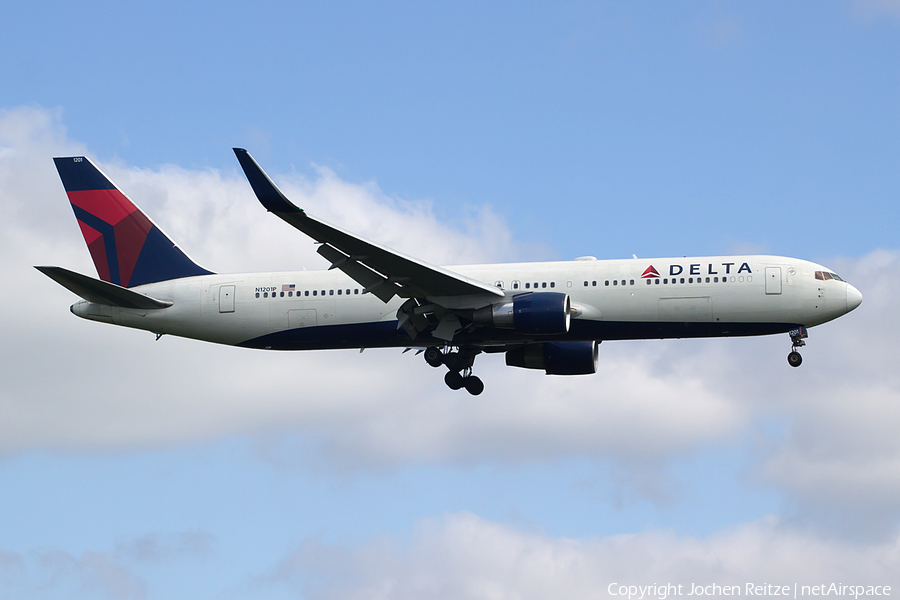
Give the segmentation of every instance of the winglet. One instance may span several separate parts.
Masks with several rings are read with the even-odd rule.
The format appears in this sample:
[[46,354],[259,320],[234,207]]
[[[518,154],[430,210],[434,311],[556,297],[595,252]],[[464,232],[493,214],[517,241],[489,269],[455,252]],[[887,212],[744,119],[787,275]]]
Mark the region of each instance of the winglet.
[[288,200],[244,149],[234,148],[235,153],[258,199],[266,209],[319,243],[318,253],[331,262],[332,267],[339,269],[385,303],[397,295],[412,297],[491,296],[504,297],[504,292],[493,286],[407,256],[383,246],[374,243],[311,216]]
[[272,181],[247,151],[241,148],[232,148],[252,188],[262,205],[270,212],[280,213],[303,212],[303,210],[291,203]]

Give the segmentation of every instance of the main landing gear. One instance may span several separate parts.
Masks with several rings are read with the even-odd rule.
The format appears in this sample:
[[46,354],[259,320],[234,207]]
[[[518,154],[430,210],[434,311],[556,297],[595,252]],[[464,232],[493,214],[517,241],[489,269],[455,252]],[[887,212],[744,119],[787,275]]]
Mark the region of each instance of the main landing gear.
[[789,333],[792,343],[792,349],[787,358],[789,364],[793,367],[799,367],[802,363],[802,357],[797,350],[806,345],[805,340],[808,336],[806,328],[802,326],[791,330]]
[[471,348],[461,347],[455,352],[444,352],[437,347],[432,346],[425,350],[424,355],[426,362],[433,367],[447,366],[448,370],[444,378],[446,384],[450,389],[457,390],[464,387],[471,395],[480,395],[484,389],[484,385],[480,378],[471,374],[475,357],[481,350]]

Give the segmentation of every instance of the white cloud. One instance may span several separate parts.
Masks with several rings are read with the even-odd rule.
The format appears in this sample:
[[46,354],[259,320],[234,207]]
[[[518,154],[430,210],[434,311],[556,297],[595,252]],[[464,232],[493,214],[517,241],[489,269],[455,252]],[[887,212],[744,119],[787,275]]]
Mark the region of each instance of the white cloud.
[[113,551],[86,550],[73,553],[57,547],[42,548],[23,553],[0,551],[0,598],[108,598],[113,600],[144,599],[152,587],[138,572],[143,567],[151,566],[150,572],[158,572],[162,567],[177,568],[181,562],[195,567],[195,560],[210,557],[216,538],[208,532],[200,530],[165,534],[154,533],[132,538],[117,539]]
[[696,27],[698,34],[708,45],[714,48],[727,48],[733,46],[740,40],[742,33],[742,29],[739,20],[733,16],[718,12],[716,14],[708,16],[699,22]]
[[609,597],[610,584],[641,586],[679,584],[685,596],[692,585],[737,585],[746,596],[746,583],[784,585],[816,585],[834,583],[848,585],[890,585],[894,595],[900,586],[900,546],[896,537],[885,543],[858,545],[835,542],[785,527],[776,518],[766,518],[702,539],[658,531],[593,539],[550,538],[539,533],[526,533],[464,513],[420,522],[409,540],[385,537],[350,547],[307,542],[288,555],[259,582],[260,587],[287,582],[305,598],[432,598],[475,599],[508,598],[525,599],[565,598],[569,599]]
[[24,555],[8,552],[0,553],[0,580],[3,584],[2,591],[5,597],[28,598],[70,598],[77,597],[108,598],[112,600],[141,600],[147,597],[147,585],[145,581],[119,564],[113,555],[104,552],[86,551],[76,555],[54,547]]
[[900,266],[900,252],[877,251],[859,260],[836,260],[832,266],[844,274],[863,292],[865,300],[859,309],[836,322],[811,330],[808,357],[822,366],[807,374],[778,397],[788,428],[783,443],[769,448],[761,471],[765,479],[800,499],[800,514],[812,512],[836,513],[852,528],[872,528],[871,533],[882,533],[886,522],[895,526],[900,518],[900,441],[896,433],[900,417],[900,373],[896,368],[895,341],[900,334],[900,321],[897,317],[894,299],[900,294],[900,284],[893,275]]
[[[862,290],[866,300],[856,312],[812,331],[802,368],[787,367],[788,337],[603,343],[600,371],[596,376],[561,378],[503,366],[501,356],[481,356],[476,366],[488,387],[478,399],[445,389],[440,373],[411,353],[401,356],[399,350],[267,353],[170,338],[154,342],[151,334],[78,320],[65,309],[75,298],[31,268],[35,264],[57,264],[92,274],[93,269],[49,157],[85,151],[67,138],[58,114],[29,108],[2,113],[0,271],[8,288],[0,298],[2,346],[0,354],[0,453],[46,448],[63,451],[165,446],[242,435],[267,439],[261,453],[273,461],[289,462],[298,435],[306,450],[302,458],[333,469],[384,468],[413,463],[532,462],[575,456],[608,458],[641,475],[631,484],[662,502],[664,494],[651,481],[669,460],[690,455],[698,446],[730,446],[751,438],[757,446],[752,471],[761,483],[785,490],[791,498],[847,516],[864,503],[874,509],[866,522],[873,527],[894,526],[900,501],[900,441],[895,434],[900,380],[893,358],[893,343],[900,333],[894,307],[900,284],[883,274],[897,272],[900,253],[887,249],[862,258],[836,261],[833,267]],[[231,173],[186,170],[172,166],[153,171],[106,163],[102,168],[200,262],[217,270],[265,270],[324,267],[309,240],[260,208],[237,168]],[[487,209],[474,209],[465,232],[439,224],[429,202],[390,198],[375,186],[346,183],[324,168],[315,180],[271,174],[294,201],[318,215],[372,239],[437,263],[513,259],[523,251],[501,221]]]
[[202,557],[212,555],[216,540],[214,535],[205,530],[192,531],[166,534],[152,533],[135,538],[121,539],[116,542],[114,555],[132,561],[157,563],[183,556]]
[[[7,452],[38,447],[57,449],[150,446],[277,430],[317,432],[323,453],[336,463],[386,465],[415,461],[531,460],[577,453],[613,452],[641,459],[723,436],[739,422],[741,410],[706,391],[701,377],[647,376],[648,354],[610,359],[598,378],[559,379],[502,368],[497,357],[482,357],[478,366],[492,387],[477,401],[444,388],[439,371],[428,368],[420,358],[388,351],[276,354],[221,347],[168,338],[153,344],[151,335],[79,321],[65,310],[72,296],[30,268],[32,264],[55,263],[91,273],[90,261],[48,157],[81,148],[67,141],[58,120],[29,110],[5,115],[32,124],[4,141],[25,161],[18,169],[17,186],[2,197],[21,216],[4,222],[8,250],[2,268],[7,280],[19,283],[20,293],[4,296],[4,310],[19,317],[3,323],[5,338],[15,341],[2,349],[6,375],[0,412],[0,444]],[[261,270],[324,266],[310,241],[260,208],[242,175],[166,167],[156,172],[103,163],[104,170],[200,262],[214,269]],[[314,213],[382,243],[437,263],[472,262],[513,258],[520,252],[507,229],[489,209],[472,209],[465,233],[439,224],[427,202],[390,199],[374,186],[345,183],[321,168],[315,182],[296,175],[275,177],[294,201]],[[37,198],[24,181],[53,187]],[[46,230],[46,218],[66,223]]]
[[893,17],[900,17],[900,0],[855,0],[853,4],[856,13],[869,19],[885,15]]

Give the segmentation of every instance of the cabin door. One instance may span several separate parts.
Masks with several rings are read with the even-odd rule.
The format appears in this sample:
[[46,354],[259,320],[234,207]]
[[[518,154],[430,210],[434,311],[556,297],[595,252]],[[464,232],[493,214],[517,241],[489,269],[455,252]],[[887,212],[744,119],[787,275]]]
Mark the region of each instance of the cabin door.
[[781,267],[766,267],[766,295],[777,295],[782,293],[782,276]]
[[219,290],[219,313],[233,313],[235,309],[234,297],[235,291],[235,285],[222,285]]

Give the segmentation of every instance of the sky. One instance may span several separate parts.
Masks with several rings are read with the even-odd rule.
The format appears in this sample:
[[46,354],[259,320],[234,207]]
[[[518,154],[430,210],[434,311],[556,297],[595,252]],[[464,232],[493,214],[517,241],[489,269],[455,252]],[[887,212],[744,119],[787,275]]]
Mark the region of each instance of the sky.
[[[619,586],[745,584],[890,586],[900,594],[900,375],[896,359],[900,202],[900,4],[895,0],[847,2],[513,3],[12,3],[0,20],[0,309],[0,597],[106,599],[618,598]],[[822,262],[862,291],[864,302],[855,312],[811,330],[801,369],[787,366],[788,336],[602,343],[597,375],[567,378],[505,367],[501,356],[480,356],[475,368],[487,388],[478,398],[449,390],[420,356],[395,350],[276,353],[218,346],[83,321],[67,310],[77,298],[31,267],[50,264],[93,275],[94,269],[52,163],[52,156],[88,155],[198,263],[217,272],[326,269],[309,240],[258,206],[230,148],[246,147],[293,201],[324,220],[435,264],[536,260],[770,253]]]

